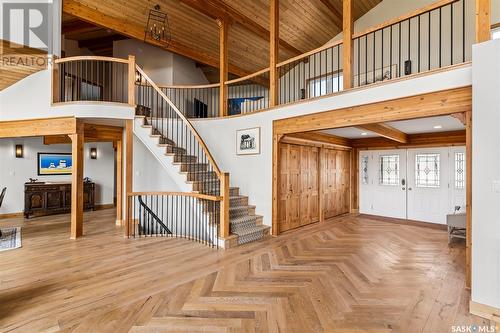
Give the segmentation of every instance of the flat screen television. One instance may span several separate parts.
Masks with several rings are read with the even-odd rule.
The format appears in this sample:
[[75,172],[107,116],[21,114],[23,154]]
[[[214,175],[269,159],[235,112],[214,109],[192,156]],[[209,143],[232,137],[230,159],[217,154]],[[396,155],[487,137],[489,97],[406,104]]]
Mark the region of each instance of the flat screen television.
[[207,118],[208,116],[208,105],[199,100],[195,98],[194,99],[194,103],[193,107],[194,109],[193,111],[195,118]]

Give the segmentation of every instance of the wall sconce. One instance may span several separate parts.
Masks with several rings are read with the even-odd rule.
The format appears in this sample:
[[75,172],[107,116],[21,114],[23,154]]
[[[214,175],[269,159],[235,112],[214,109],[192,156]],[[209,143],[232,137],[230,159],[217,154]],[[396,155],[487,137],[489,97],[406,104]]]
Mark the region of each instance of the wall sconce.
[[97,159],[97,149],[95,148],[90,148],[90,158],[93,159]]
[[18,158],[23,158],[23,145],[15,145],[15,157]]

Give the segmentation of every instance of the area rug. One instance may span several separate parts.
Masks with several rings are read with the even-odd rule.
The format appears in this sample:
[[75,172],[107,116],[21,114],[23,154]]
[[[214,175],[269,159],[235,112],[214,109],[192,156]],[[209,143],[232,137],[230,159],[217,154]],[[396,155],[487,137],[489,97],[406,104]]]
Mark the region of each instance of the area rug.
[[16,227],[12,228],[3,228],[1,229],[2,235],[0,238],[0,251],[12,250],[13,249],[20,248],[21,246],[21,228],[19,227]]

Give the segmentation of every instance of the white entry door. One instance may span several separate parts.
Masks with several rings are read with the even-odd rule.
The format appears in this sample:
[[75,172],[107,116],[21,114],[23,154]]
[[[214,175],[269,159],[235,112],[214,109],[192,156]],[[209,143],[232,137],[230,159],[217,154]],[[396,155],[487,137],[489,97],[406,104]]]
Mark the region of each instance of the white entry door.
[[[363,202],[364,198],[361,198],[363,207],[360,206],[361,212],[375,215],[379,215],[397,218],[406,218],[406,150],[387,150],[383,151],[378,151],[371,153],[371,157],[368,161],[368,178],[369,186],[361,185],[370,192],[367,199],[372,203]],[[364,177],[363,172],[360,172],[360,176]],[[362,152],[359,156],[366,156]],[[360,184],[363,184],[364,180],[362,178]],[[364,163],[361,157],[360,163]]]
[[408,219],[440,224],[446,224],[446,215],[449,214],[452,165],[450,159],[450,152],[448,148],[429,148],[425,149],[408,149]]

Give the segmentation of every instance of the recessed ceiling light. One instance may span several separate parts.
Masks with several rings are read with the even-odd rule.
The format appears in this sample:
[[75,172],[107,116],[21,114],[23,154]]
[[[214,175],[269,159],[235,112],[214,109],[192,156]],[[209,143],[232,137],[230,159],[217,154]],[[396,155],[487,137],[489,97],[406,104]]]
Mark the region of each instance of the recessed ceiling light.
[[362,132],[361,135],[363,136],[365,136],[369,133],[365,132]]
[[432,127],[435,129],[442,129],[442,125],[437,125]]

